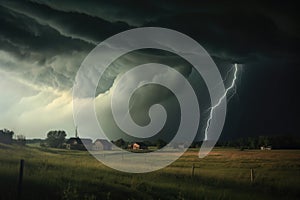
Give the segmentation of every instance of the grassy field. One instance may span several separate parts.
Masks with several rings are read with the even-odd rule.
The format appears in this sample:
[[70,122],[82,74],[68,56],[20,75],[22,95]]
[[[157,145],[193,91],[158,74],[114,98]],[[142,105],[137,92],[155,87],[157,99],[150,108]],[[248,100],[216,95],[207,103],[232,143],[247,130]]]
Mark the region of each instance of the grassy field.
[[[99,199],[103,200],[126,199],[248,199],[300,199],[300,150],[273,150],[269,151],[251,150],[242,151],[234,149],[226,149],[216,148],[204,159],[197,158],[197,149],[192,149],[187,152],[178,160],[168,167],[158,171],[144,174],[131,174],[119,172],[103,165],[86,152],[52,149],[45,149],[37,147],[25,147],[4,145],[0,144],[0,200],[16,199],[19,164],[21,158],[25,160],[22,199],[52,199],[79,199],[92,200]],[[250,183],[250,168],[254,168],[255,178],[254,182]],[[193,163],[196,167],[192,178],[191,173]]]

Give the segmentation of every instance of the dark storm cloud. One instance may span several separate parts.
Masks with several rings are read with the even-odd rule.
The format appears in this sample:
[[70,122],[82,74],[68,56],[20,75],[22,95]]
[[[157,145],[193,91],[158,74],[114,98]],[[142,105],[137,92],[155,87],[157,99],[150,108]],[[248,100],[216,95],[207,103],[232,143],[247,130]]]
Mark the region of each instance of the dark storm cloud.
[[[16,58],[15,62],[13,61],[1,61],[6,64],[2,66],[10,71],[14,69],[17,71],[21,71],[25,69],[18,61],[25,61],[32,65],[31,70],[27,70],[21,74],[30,80],[37,84],[48,85],[52,87],[63,89],[71,88],[74,77],[79,66],[84,57],[93,47],[104,39],[121,31],[130,28],[126,23],[118,22],[112,23],[86,14],[74,12],[67,12],[53,9],[45,5],[39,4],[33,2],[21,1],[2,1],[0,9],[1,18],[0,25],[2,29],[0,33],[0,42],[1,50],[8,52]],[[54,65],[63,65],[60,60],[67,57],[70,60],[75,60],[67,70],[67,66],[62,66],[57,68],[66,68],[58,71]],[[32,64],[32,62],[39,66],[36,70]],[[80,54],[78,57],[76,54]]]
[[34,58],[34,52],[41,56],[39,61],[42,62],[45,58],[71,51],[80,51],[90,49],[91,45],[85,43],[77,39],[68,38],[62,35],[57,31],[46,25],[41,25],[35,20],[27,16],[13,11],[9,9],[0,6],[0,13],[1,19],[0,23],[1,29],[0,35],[1,39],[1,49],[12,53],[18,57],[26,59],[30,58]]
[[[1,28],[0,37],[0,45],[2,51],[8,52],[16,58],[15,62],[13,61],[2,61],[4,67],[9,71],[13,70],[22,72],[23,77],[27,78],[37,84],[48,85],[55,88],[66,89],[72,87],[72,81],[79,66],[81,61],[75,63],[68,75],[67,69],[57,72],[51,64],[60,58],[68,56],[72,59],[73,52],[82,52],[84,56],[95,46],[87,41],[101,41],[105,37],[112,32],[102,30],[111,30],[115,33],[121,30],[124,24],[118,23],[111,28],[109,23],[99,19],[85,15],[73,13],[66,13],[53,10],[45,6],[25,2],[23,3],[9,2],[0,7],[0,13],[1,19],[0,24]],[[25,66],[20,66],[20,61],[24,61],[30,63],[37,63],[36,70],[33,64],[29,70],[25,70]],[[95,27],[102,28],[101,31],[95,31]],[[49,16],[53,20],[48,23]],[[81,31],[85,31],[83,35],[79,35]],[[120,28],[113,30],[117,26],[120,25]]]
[[284,57],[286,60],[293,59],[298,55],[293,51],[296,49],[295,44],[295,40],[299,40],[296,34],[296,27],[287,29],[280,27],[278,23],[271,17],[262,12],[258,9],[253,8],[253,10],[247,9],[238,10],[231,9],[226,12],[215,13],[213,11],[205,13],[201,12],[190,12],[174,15],[170,17],[162,18],[159,21],[146,24],[150,26],[159,26],[171,28],[185,33],[194,38],[208,50],[210,54],[221,59],[234,60],[243,63],[253,62],[262,59],[271,59],[279,57],[277,56]]
[[[279,56],[290,60],[295,58],[295,41],[298,37],[295,18],[293,12],[287,16],[285,11],[294,8],[286,4],[282,5],[274,3],[270,5],[266,4],[228,3],[220,2],[215,4],[194,2],[184,3],[180,1],[165,2],[155,1],[144,3],[137,1],[109,1],[105,2],[95,1],[88,3],[72,1],[35,1],[23,2],[10,1],[1,3],[8,10],[0,16],[10,15],[16,18],[9,24],[4,24],[5,39],[2,46],[11,50],[16,42],[20,45],[14,48],[17,54],[25,56],[33,50],[38,50],[42,48],[55,49],[57,53],[70,49],[79,51],[83,49],[91,49],[92,46],[86,43],[97,44],[109,36],[134,27],[127,24],[137,24],[141,26],[158,26],[170,28],[180,31],[194,38],[210,52],[216,59],[243,62],[252,62],[263,59],[270,60]],[[30,49],[23,50],[24,46]],[[47,55],[47,50],[42,54]],[[26,40],[31,44],[26,44]]]
[[[80,64],[89,51],[97,44],[108,37],[125,30],[136,27],[151,26],[156,26],[174,29],[188,35],[197,41],[210,53],[217,64],[222,74],[226,74],[229,64],[233,62],[244,63],[242,86],[240,86],[241,94],[233,99],[237,106],[230,110],[230,116],[235,116],[239,111],[242,126],[237,128],[239,132],[246,132],[250,134],[251,130],[265,132],[278,132],[286,130],[284,124],[289,124],[290,133],[296,129],[294,123],[290,122],[287,116],[292,115],[293,120],[298,119],[296,108],[297,99],[295,95],[296,76],[299,72],[299,30],[296,6],[289,2],[271,3],[232,2],[222,1],[213,3],[200,1],[161,1],[157,0],[149,1],[91,1],[87,3],[82,1],[44,1],[40,0],[28,1],[0,1],[0,50],[12,56],[12,58],[0,60],[1,68],[6,71],[20,72],[22,77],[35,83],[61,89],[70,89]],[[130,57],[122,63],[117,63],[111,70],[106,72],[105,81],[100,91],[104,92],[110,87],[118,74],[123,72],[121,68]],[[279,110],[283,122],[278,123],[273,110],[278,107],[285,107]],[[255,110],[259,112],[263,110],[269,111],[267,115],[260,115],[253,112]],[[234,124],[235,117],[228,117],[229,124]],[[278,131],[271,124],[280,124]],[[225,131],[232,132],[231,128],[225,127]],[[143,63],[148,60],[139,56]],[[269,124],[265,129],[263,124]],[[260,98],[263,103],[258,103]],[[253,120],[258,126],[253,125]]]
[[91,49],[91,45],[77,39],[68,38],[63,36],[53,29],[48,26],[39,24],[34,20],[22,14],[16,13],[4,7],[0,7],[0,25],[1,29],[0,34],[0,47],[2,51],[8,53],[13,57],[9,60],[1,60],[1,68],[7,71],[13,71],[20,74],[24,78],[32,81],[36,84],[48,85],[57,88],[65,89],[71,87],[71,80],[63,73],[56,72],[51,66],[51,60],[55,56],[61,56],[71,54],[75,51],[79,52]]
[[99,18],[79,12],[58,10],[52,8],[46,5],[36,3],[32,2],[18,2],[10,1],[5,3],[4,2],[4,6],[12,10],[17,13],[23,14],[34,20],[42,25],[46,25],[57,31],[61,34],[68,37],[80,39],[89,43],[97,44],[108,37],[115,34],[128,29],[132,28],[123,22],[109,22]]
[[66,12],[70,12],[83,13],[87,15],[96,17],[112,22],[125,22],[133,26],[140,26],[148,22],[157,20],[160,16],[167,16],[172,8],[170,5],[160,1],[148,1],[126,0],[119,1],[117,0],[103,1],[99,1],[93,0],[88,2],[78,1],[42,1],[36,0],[33,2],[46,5],[54,9]]
[[[229,2],[220,1],[215,3],[194,1],[187,2],[181,1],[151,1],[147,2],[135,1],[90,1],[88,4],[81,1],[40,1],[36,0],[39,4],[43,4],[65,13],[74,13],[92,16],[112,22],[118,22],[122,21],[135,26],[159,26],[176,29],[191,36],[207,48],[210,53],[220,58],[231,59],[236,59],[241,62],[247,62],[250,60],[263,58],[268,59],[272,57],[283,56],[289,59],[294,58],[295,55],[291,55],[290,50],[295,38],[299,38],[299,31],[297,24],[297,18],[294,6],[289,3],[257,3],[233,1]],[[103,32],[110,34],[110,27]],[[84,30],[85,34],[89,34],[89,30]],[[73,33],[77,33],[75,29],[71,29]],[[93,29],[93,33],[98,32]]]
[[102,78],[100,79],[97,91],[98,94],[103,93],[109,89],[113,84],[114,80],[119,74],[124,73],[129,70],[137,66],[149,63],[160,63],[174,68],[187,77],[191,74],[192,67],[178,57],[178,56],[168,52],[150,49],[143,49],[139,50],[125,54],[120,57],[115,61],[109,67],[104,73]]

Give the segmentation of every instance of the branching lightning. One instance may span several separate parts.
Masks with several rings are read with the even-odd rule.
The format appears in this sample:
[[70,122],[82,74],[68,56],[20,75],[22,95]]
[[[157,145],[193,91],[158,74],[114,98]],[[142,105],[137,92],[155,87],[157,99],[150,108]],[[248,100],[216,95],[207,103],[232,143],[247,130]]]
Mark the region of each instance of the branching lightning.
[[238,64],[234,64],[234,77],[233,77],[231,85],[226,89],[224,93],[220,98],[216,105],[212,106],[210,110],[210,114],[206,124],[205,132],[205,136],[204,140],[206,141],[208,138],[208,130],[210,126],[210,123],[213,117],[213,114],[215,110],[227,96],[228,92],[234,88],[235,87],[236,79],[237,81]]

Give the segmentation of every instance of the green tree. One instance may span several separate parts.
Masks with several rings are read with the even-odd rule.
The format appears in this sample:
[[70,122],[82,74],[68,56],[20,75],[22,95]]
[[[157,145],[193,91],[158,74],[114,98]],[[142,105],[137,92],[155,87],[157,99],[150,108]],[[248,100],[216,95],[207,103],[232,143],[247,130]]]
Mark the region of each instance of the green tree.
[[62,148],[62,146],[65,141],[66,134],[65,131],[61,130],[53,130],[55,131],[50,131],[47,133],[47,137],[46,142],[47,146],[55,148]]

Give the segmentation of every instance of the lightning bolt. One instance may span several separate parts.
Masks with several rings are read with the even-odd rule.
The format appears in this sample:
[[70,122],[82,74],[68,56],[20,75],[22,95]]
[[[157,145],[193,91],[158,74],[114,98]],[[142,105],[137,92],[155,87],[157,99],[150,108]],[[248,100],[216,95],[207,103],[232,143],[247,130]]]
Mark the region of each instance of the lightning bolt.
[[221,103],[226,97],[229,91],[234,88],[237,78],[238,66],[238,65],[239,64],[234,64],[234,76],[232,80],[231,85],[226,89],[224,93],[220,98],[216,105],[212,106],[210,110],[210,114],[206,124],[205,132],[205,136],[204,140],[206,141],[208,138],[208,128],[209,130],[211,119],[212,121],[214,111]]

